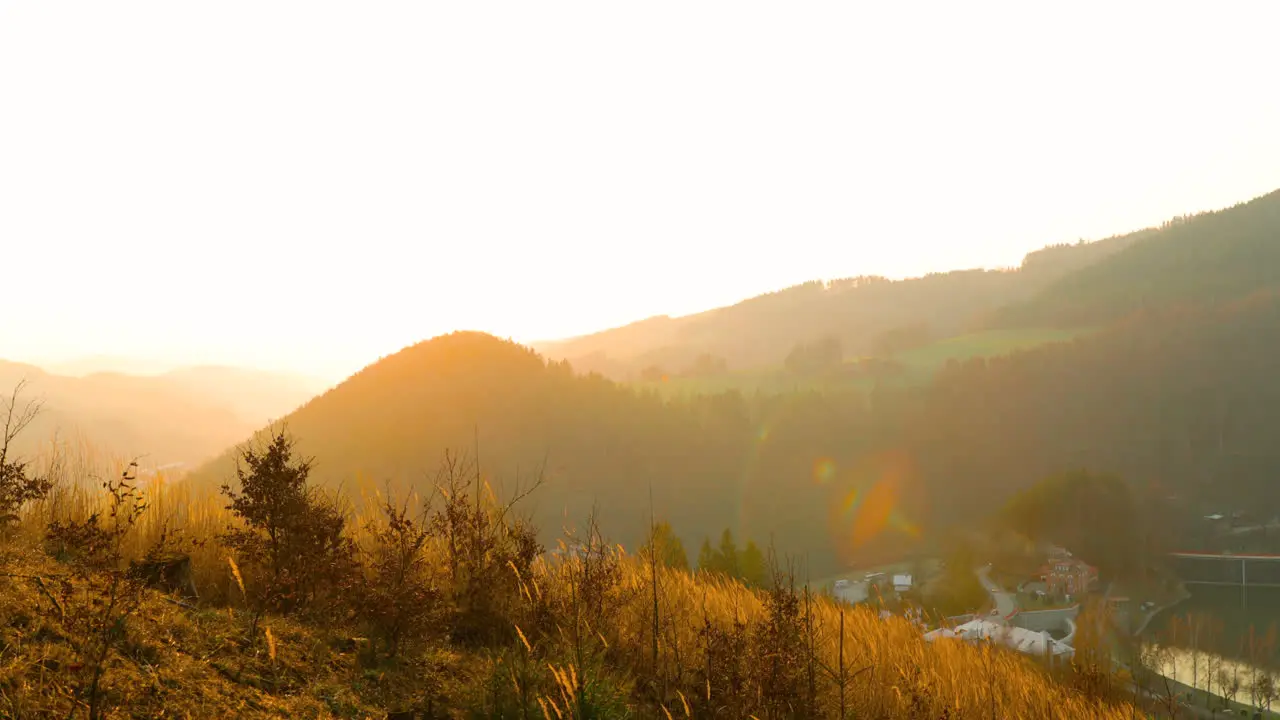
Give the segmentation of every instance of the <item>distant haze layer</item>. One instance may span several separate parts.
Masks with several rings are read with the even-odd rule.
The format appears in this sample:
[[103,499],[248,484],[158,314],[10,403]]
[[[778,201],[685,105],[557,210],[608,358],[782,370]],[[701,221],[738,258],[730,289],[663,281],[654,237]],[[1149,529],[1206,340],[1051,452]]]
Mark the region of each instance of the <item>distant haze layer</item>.
[[659,314],[682,315],[812,279],[1015,265],[1026,251],[1048,243],[1106,236],[1261,194],[1280,185],[1280,94],[1273,92],[1275,4],[1073,3],[1070,12],[1022,3],[806,3],[804,7],[728,2],[485,4],[258,2],[9,3],[0,14],[0,231],[11,311],[0,313],[4,357],[61,359],[98,354],[300,371],[335,380],[419,340],[462,327],[527,342],[576,335]]

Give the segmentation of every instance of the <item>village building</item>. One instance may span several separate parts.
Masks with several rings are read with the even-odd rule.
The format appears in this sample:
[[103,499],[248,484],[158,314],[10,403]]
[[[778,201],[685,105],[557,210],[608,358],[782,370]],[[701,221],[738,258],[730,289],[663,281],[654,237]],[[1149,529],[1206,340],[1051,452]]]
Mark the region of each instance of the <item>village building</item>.
[[1070,557],[1063,558],[1059,557],[1052,560],[1041,568],[1040,578],[1044,583],[1049,593],[1055,595],[1078,595],[1087,592],[1098,579],[1098,572],[1096,568],[1076,558]]

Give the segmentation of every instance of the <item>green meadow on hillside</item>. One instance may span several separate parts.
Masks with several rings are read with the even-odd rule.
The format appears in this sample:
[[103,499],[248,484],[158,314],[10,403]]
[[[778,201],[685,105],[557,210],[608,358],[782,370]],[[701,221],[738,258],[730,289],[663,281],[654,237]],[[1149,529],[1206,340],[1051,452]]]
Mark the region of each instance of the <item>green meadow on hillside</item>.
[[[951,360],[961,361],[977,357],[996,357],[1053,343],[1069,341],[1091,332],[1091,328],[1056,329],[1050,328],[990,330],[946,338],[921,347],[896,354],[889,359],[900,366],[900,371],[880,378],[883,385],[895,387],[919,386],[926,383]],[[737,371],[711,376],[670,376],[663,380],[636,381],[629,384],[637,388],[656,391],[667,397],[685,395],[712,394],[732,391],[773,394],[809,390],[870,390],[877,384],[877,377],[873,374],[856,372],[858,364],[866,362],[866,358],[846,359],[839,371],[819,375],[801,376],[792,374],[779,367]]]

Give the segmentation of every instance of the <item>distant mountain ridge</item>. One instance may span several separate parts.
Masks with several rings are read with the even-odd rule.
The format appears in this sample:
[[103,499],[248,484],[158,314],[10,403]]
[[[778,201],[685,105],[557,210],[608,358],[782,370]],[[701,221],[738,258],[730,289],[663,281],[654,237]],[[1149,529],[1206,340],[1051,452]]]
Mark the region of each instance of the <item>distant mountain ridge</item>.
[[148,376],[162,374],[176,368],[175,364],[139,358],[110,355],[91,355],[87,356],[58,360],[38,360],[34,363],[51,374],[75,377],[104,373]]
[[1094,241],[1052,245],[1027,254],[1017,270],[960,270],[901,280],[870,276],[810,282],[753,297],[730,306],[681,317],[659,316],[580,337],[535,343],[533,347],[550,358],[569,360],[577,368],[621,380],[634,380],[648,366],[677,372],[691,366],[703,352],[723,358],[733,370],[779,365],[793,346],[828,336],[839,339],[847,357],[874,353],[884,335],[908,328],[922,329],[939,339],[987,328],[1081,327],[1114,321],[1131,312],[1176,303],[1194,304],[1206,300],[1226,301],[1280,283],[1280,190],[1222,210],[1175,218],[1164,224]]
[[35,365],[0,360],[0,391],[7,396],[19,382],[26,381],[23,398],[43,400],[42,416],[21,436],[19,450],[30,451],[59,432],[64,439],[79,438],[103,453],[124,457],[144,456],[148,465],[198,464],[267,422],[297,408],[324,387],[315,382],[283,374],[228,367],[195,367],[174,369],[159,375],[139,375],[100,371],[76,377],[49,372]]
[[847,356],[872,354],[884,334],[922,325],[937,339],[957,335],[981,326],[985,317],[1011,303],[1031,298],[1056,280],[1122,250],[1136,239],[1128,234],[1090,243],[1054,246],[1029,254],[1021,267],[1014,270],[960,270],[901,280],[869,276],[810,282],[757,296],[727,307],[681,317],[658,316],[624,326],[566,340],[534,343],[532,347],[551,358],[569,360],[576,368],[621,380],[634,379],[646,366],[660,366],[675,371],[691,365],[703,352],[724,358],[733,369],[780,365],[793,346],[829,335],[840,339]]

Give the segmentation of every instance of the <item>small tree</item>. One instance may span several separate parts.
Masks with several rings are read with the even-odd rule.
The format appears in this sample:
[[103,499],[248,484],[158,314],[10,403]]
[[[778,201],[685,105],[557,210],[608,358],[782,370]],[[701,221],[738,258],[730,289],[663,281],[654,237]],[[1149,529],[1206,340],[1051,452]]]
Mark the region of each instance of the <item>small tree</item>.
[[753,541],[749,540],[740,558],[740,577],[745,583],[757,587],[764,587],[769,584],[770,573],[763,553]]
[[720,571],[731,577],[740,577],[740,561],[737,549],[731,530],[726,528],[722,533],[717,553]]
[[684,570],[689,568],[687,553],[679,537],[675,535],[674,531],[669,523],[664,521],[656,524],[652,531],[652,541],[644,544],[641,549],[641,554],[647,557],[654,547],[657,547],[656,560],[657,564],[666,567]]
[[705,538],[700,548],[697,564],[700,571],[709,572],[714,572],[719,571],[719,561],[716,552],[710,543],[709,538]]
[[220,491],[231,500],[227,507],[244,526],[228,528],[220,540],[239,557],[254,616],[250,631],[253,635],[262,613],[270,610],[286,613],[305,608],[315,608],[329,588],[340,587],[354,565],[354,547],[344,535],[345,517],[332,501],[307,484],[313,461],[294,458],[294,441],[281,429],[262,447],[246,446],[241,450],[236,469],[240,492],[225,484]]
[[1228,702],[1235,702],[1241,688],[1241,684],[1238,674],[1234,669],[1229,673],[1225,668],[1219,668],[1217,678],[1218,685],[1221,693]]
[[1272,703],[1276,700],[1278,695],[1280,695],[1273,675],[1269,671],[1257,678],[1256,682],[1257,688],[1256,694],[1260,703],[1270,712]]
[[810,649],[806,645],[810,641],[807,610],[795,586],[794,574],[790,568],[782,569],[771,552],[769,567],[771,589],[764,596],[765,619],[754,628],[749,666],[758,685],[758,695],[761,708],[766,711],[765,717],[788,717],[805,704],[812,705],[812,692],[806,693],[805,673]]

